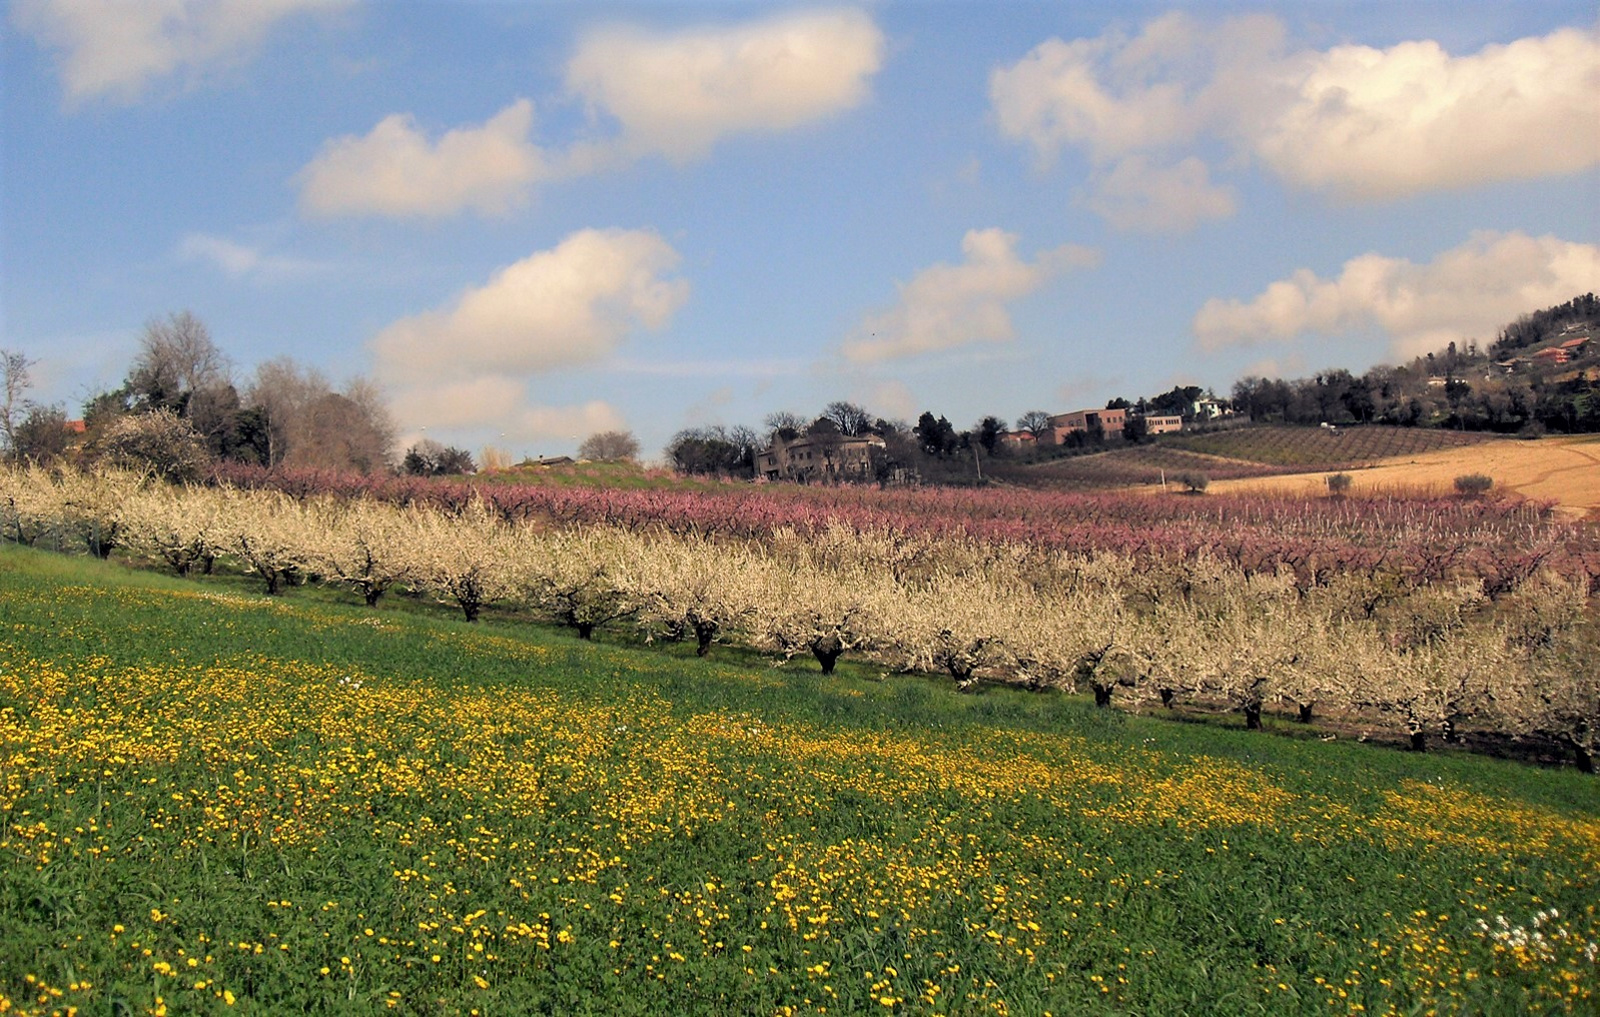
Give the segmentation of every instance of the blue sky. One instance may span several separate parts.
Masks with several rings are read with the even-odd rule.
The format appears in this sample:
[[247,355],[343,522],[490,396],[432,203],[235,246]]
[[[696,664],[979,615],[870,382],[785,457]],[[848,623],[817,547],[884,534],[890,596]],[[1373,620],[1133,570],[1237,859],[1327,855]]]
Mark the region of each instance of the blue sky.
[[530,455],[567,452],[592,431],[628,427],[652,454],[685,425],[758,423],[775,409],[811,414],[838,398],[908,421],[927,408],[964,427],[987,413],[1060,412],[1191,383],[1225,390],[1244,373],[1295,375],[1404,359],[1453,339],[1488,339],[1513,316],[1600,287],[1600,40],[1593,3],[1047,4],[938,2],[812,5],[309,0],[12,0],[0,40],[0,345],[35,358],[36,398],[77,408],[88,393],[120,383],[146,320],[187,308],[206,322],[244,384],[257,363],[285,354],[338,380],[366,374],[384,385],[403,434]]

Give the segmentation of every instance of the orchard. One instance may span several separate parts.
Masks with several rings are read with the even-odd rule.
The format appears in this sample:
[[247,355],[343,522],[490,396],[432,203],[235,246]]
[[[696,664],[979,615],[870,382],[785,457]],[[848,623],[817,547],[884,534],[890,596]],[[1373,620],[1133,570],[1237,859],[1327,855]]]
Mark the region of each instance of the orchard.
[[885,674],[942,673],[966,691],[988,681],[1093,695],[1099,706],[1238,714],[1252,730],[1274,713],[1343,733],[1398,737],[1416,751],[1473,737],[1561,746],[1587,772],[1600,745],[1600,677],[1587,665],[1600,641],[1594,597],[1600,586],[1600,545],[1591,529],[1558,521],[1535,505],[1485,499],[1310,499],[1075,496],[984,491],[888,491],[733,488],[703,492],[495,487],[305,474],[249,474],[206,485],[175,485],[127,473],[82,474],[25,467],[0,474],[0,527],[10,541],[133,561],[182,576],[224,569],[254,577],[269,595],[309,581],[348,590],[370,607],[399,591],[446,605],[471,623],[485,611],[565,626],[587,640],[604,628],[652,640],[690,640],[701,657],[729,641],[781,658],[810,657],[828,674],[840,659],[857,659]]

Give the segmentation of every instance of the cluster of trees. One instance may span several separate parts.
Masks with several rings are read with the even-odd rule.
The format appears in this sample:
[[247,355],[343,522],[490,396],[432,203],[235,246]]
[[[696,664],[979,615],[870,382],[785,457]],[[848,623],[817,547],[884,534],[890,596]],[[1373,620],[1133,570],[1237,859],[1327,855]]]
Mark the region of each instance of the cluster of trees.
[[116,389],[94,395],[85,403],[81,434],[71,427],[63,409],[26,401],[31,361],[16,352],[0,351],[6,396],[0,407],[0,427],[7,459],[45,462],[74,456],[86,464],[103,459],[121,463],[140,449],[173,451],[177,459],[150,462],[164,472],[184,475],[197,468],[195,459],[371,472],[392,469],[396,430],[377,385],[359,376],[337,389],[318,371],[282,357],[260,364],[247,381],[240,382],[204,324],[188,311],[148,322],[125,380]]
[[1330,423],[1374,423],[1407,426],[1434,426],[1505,433],[1551,431],[1571,433],[1600,431],[1600,383],[1581,371],[1521,365],[1509,372],[1500,364],[1529,347],[1554,339],[1570,325],[1600,331],[1600,300],[1590,293],[1563,304],[1527,315],[1507,326],[1487,351],[1474,342],[1449,343],[1443,351],[1429,353],[1400,366],[1378,365],[1359,376],[1345,370],[1327,370],[1310,378],[1289,380],[1246,377],[1233,385],[1232,406],[1252,420],[1303,424]]
[[1307,722],[1328,711],[1350,724],[1397,729],[1419,750],[1432,738],[1457,741],[1469,729],[1560,740],[1588,770],[1600,741],[1600,677],[1588,666],[1600,636],[1586,582],[1534,567],[1496,581],[1446,568],[1429,578],[1397,574],[1380,561],[1365,570],[1249,570],[1208,553],[1154,559],[1113,552],[1059,552],[1019,544],[832,526],[807,532],[778,526],[757,538],[634,526],[528,524],[475,496],[448,506],[173,485],[132,473],[81,474],[32,468],[0,472],[0,527],[12,541],[121,553],[183,574],[224,564],[259,577],[270,594],[299,581],[347,586],[371,606],[394,588],[452,603],[471,622],[488,606],[545,617],[588,637],[601,625],[635,624],[651,639],[691,639],[702,655],[721,640],[735,640],[786,657],[810,655],[827,671],[847,653],[893,672],[944,672],[965,690],[983,681],[1016,682],[1038,689],[1090,690],[1101,705],[1190,705],[1238,711],[1255,728],[1266,710],[1282,709]]

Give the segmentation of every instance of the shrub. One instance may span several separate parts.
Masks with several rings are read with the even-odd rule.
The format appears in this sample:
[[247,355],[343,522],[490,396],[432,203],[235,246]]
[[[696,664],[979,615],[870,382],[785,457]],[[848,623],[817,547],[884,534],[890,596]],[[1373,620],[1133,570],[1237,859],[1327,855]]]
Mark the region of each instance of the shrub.
[[1352,477],[1344,472],[1326,476],[1326,483],[1330,496],[1337,497],[1343,497],[1350,491],[1352,484]]
[[1209,478],[1205,473],[1186,472],[1178,475],[1176,480],[1185,487],[1186,493],[1195,494],[1202,494],[1209,487]]
[[1457,493],[1465,497],[1472,498],[1480,497],[1489,491],[1493,484],[1492,478],[1484,474],[1475,473],[1458,476],[1454,478],[1454,486]]

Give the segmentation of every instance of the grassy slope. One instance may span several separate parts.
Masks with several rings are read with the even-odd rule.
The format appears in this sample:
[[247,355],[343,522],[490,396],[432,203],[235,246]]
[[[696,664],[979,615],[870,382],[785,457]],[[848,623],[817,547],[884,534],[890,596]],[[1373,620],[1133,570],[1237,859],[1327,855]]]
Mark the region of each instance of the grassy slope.
[[[1420,757],[1096,712],[1077,700],[999,690],[961,698],[937,683],[713,661],[586,643],[517,626],[474,627],[415,613],[255,597],[5,546],[0,551],[0,916],[0,997],[23,1011],[124,1002],[135,1012],[233,1007],[251,1012],[584,1013],[977,1012],[1286,1013],[1472,1006],[1491,1013],[1576,1012],[1595,1005],[1596,967],[1581,951],[1600,935],[1600,791],[1593,779],[1470,757]],[[1474,931],[1477,918],[1523,926],[1551,906],[1572,931],[1544,956],[1496,948]]]

